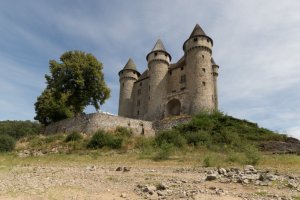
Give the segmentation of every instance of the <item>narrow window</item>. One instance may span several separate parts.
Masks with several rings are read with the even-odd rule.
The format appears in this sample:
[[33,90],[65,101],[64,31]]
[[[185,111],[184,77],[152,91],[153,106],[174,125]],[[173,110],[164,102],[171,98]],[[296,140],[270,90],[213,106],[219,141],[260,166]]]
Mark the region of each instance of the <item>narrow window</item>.
[[122,83],[122,87],[124,87],[124,83]]
[[138,89],[138,95],[141,95],[141,89]]
[[202,55],[202,58],[204,58],[204,55]]
[[150,90],[150,84],[149,86],[149,92]]
[[206,84],[206,82],[202,82],[202,85],[205,86]]
[[157,56],[157,53],[154,53],[155,56]]
[[181,70],[185,69],[183,68],[185,67],[181,67]]
[[172,90],[172,93],[176,93],[176,90]]
[[194,42],[197,42],[198,40],[198,38],[194,38]]
[[170,70],[169,75],[172,75],[172,71],[171,72]]
[[183,87],[182,86],[181,91],[184,91],[185,89],[185,87]]
[[186,75],[181,75],[180,79],[180,83],[185,83],[186,81]]
[[139,108],[140,104],[140,100],[137,101],[137,105]]
[[139,109],[137,112],[137,115],[139,115]]
[[209,39],[207,39],[207,42],[209,42]]
[[205,72],[207,70],[204,68],[202,68],[202,71]]

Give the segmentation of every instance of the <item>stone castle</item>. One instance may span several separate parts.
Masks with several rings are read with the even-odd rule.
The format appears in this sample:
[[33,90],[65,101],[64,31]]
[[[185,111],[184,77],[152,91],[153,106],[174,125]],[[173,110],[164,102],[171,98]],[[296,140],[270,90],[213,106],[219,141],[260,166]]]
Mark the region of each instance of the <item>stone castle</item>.
[[212,54],[213,40],[205,34],[201,27],[197,24],[188,39],[184,42],[183,47],[184,55],[175,63],[171,63],[171,56],[165,48],[161,40],[158,40],[152,50],[146,57],[148,63],[148,67],[141,75],[137,70],[133,60],[130,58],[124,68],[119,72],[120,84],[119,107],[118,116],[151,121],[160,120],[166,117],[176,115],[192,115],[202,111],[210,111],[218,109],[217,79],[219,66],[215,63]]

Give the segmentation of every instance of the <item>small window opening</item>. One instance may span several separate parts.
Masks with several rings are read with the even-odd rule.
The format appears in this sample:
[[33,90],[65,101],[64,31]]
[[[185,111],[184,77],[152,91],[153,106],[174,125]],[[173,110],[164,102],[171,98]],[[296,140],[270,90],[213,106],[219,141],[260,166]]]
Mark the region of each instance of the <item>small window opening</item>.
[[187,88],[183,87],[182,86],[181,91],[183,91]]
[[208,42],[210,42],[208,38],[207,41]]
[[124,87],[124,83],[122,83],[123,88]]
[[194,38],[194,42],[197,42],[198,40],[198,38]]
[[202,85],[205,86],[206,84],[206,82],[202,82]]
[[202,68],[202,71],[205,72],[207,70],[204,68]]
[[176,93],[176,90],[172,90],[172,93]]
[[172,75],[172,71],[171,72],[170,70],[169,75]]
[[185,67],[181,67],[181,70],[185,69],[183,68]]
[[204,55],[202,55],[202,58],[204,58]]
[[157,56],[157,53],[155,51],[154,55]]
[[137,105],[139,108],[140,104],[140,100],[137,101]]
[[142,86],[142,82],[141,83],[140,81],[139,86]]
[[137,115],[139,115],[139,109],[137,112]]
[[185,83],[186,81],[186,75],[181,75],[180,79],[180,83]]
[[138,89],[138,95],[142,94],[141,93],[141,89]]

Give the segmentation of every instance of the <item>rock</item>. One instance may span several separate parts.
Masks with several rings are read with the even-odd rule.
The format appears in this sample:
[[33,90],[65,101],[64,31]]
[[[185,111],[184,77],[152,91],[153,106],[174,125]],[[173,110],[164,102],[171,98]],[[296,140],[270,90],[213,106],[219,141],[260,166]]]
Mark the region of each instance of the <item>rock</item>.
[[156,188],[158,190],[166,190],[168,188],[166,184],[164,183],[159,183]]
[[129,167],[124,167],[123,170],[123,172],[129,172],[131,168]]
[[127,194],[126,193],[122,193],[120,196],[120,197],[125,198],[127,198]]
[[88,166],[87,168],[86,166],[86,170],[91,171],[95,171],[96,170],[96,166]]
[[226,175],[227,172],[226,169],[222,168],[219,168],[218,171],[219,174],[222,175]]
[[220,180],[220,183],[227,183],[231,182],[231,180],[227,178],[220,178],[219,182]]
[[256,171],[254,167],[255,166],[250,165],[246,165],[244,169],[246,171]]
[[208,174],[206,178],[207,182],[208,181],[216,180],[217,179],[217,175],[215,174]]
[[121,167],[117,167],[116,171],[123,171],[123,168]]

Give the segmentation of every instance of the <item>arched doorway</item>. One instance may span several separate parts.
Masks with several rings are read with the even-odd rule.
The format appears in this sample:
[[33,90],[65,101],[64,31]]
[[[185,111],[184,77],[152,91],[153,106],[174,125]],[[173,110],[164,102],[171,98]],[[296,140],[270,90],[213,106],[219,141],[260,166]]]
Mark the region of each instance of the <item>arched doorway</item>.
[[168,116],[176,115],[180,115],[181,104],[179,100],[177,99],[174,99],[170,100],[167,104],[167,112]]

